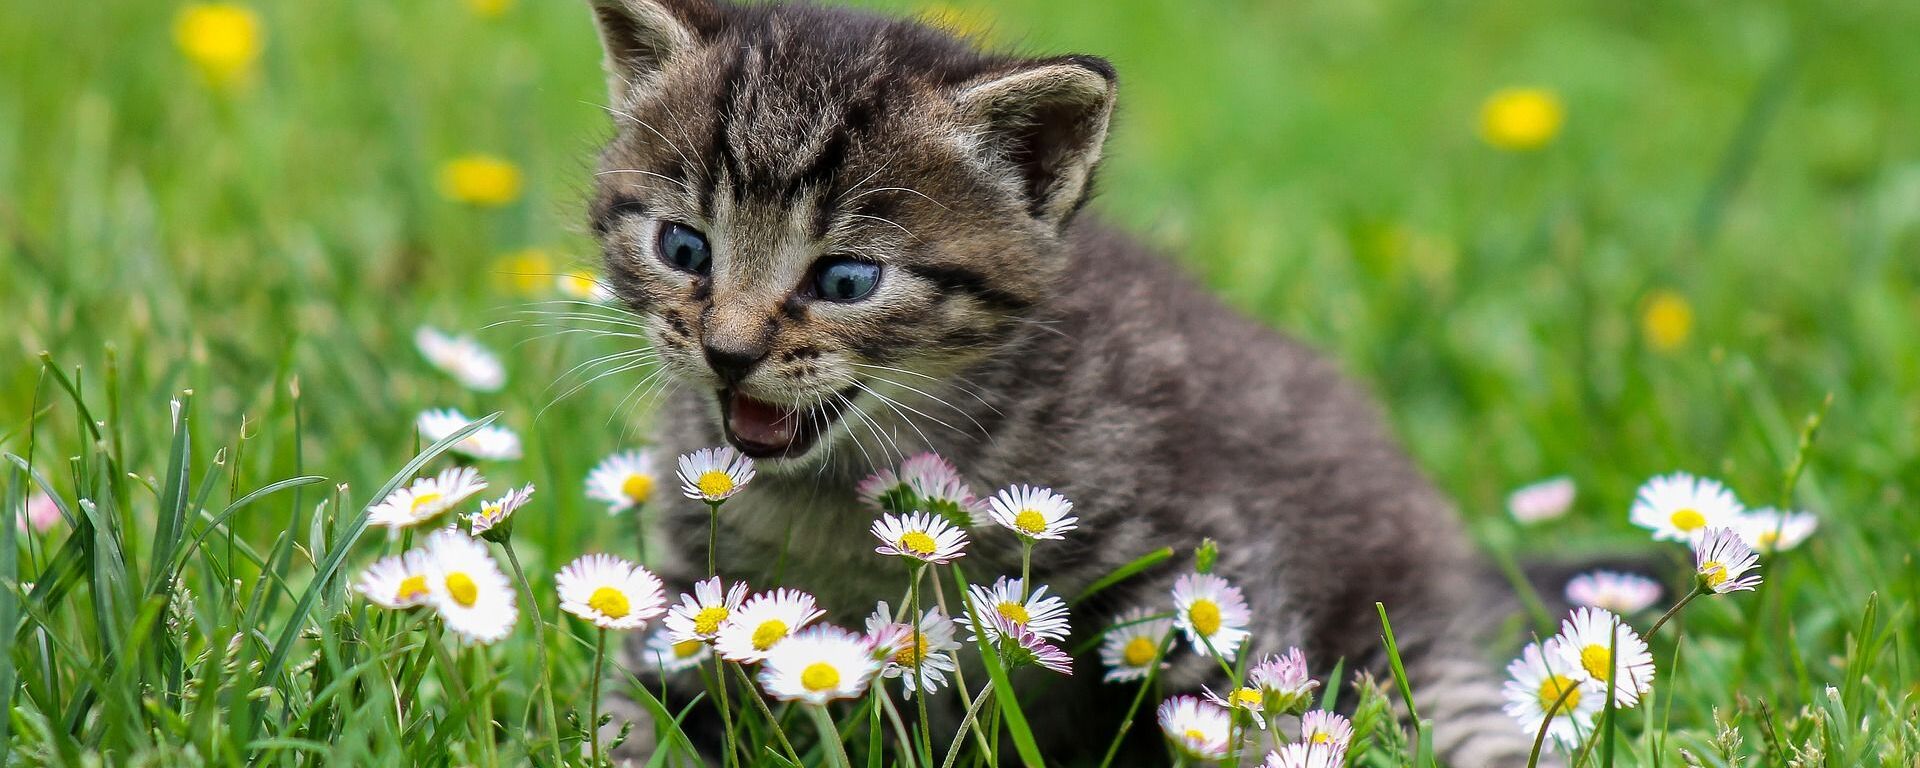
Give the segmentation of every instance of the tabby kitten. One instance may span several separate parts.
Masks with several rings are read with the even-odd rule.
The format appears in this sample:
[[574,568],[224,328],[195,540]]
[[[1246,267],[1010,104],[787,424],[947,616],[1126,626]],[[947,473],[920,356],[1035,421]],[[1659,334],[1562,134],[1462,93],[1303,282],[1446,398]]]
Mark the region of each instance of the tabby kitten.
[[[1051,486],[1073,499],[1082,528],[1039,551],[1033,579],[1069,596],[1118,565],[1163,544],[1186,548],[1209,536],[1227,543],[1218,569],[1245,589],[1255,613],[1253,654],[1300,645],[1323,673],[1337,661],[1380,663],[1375,600],[1391,609],[1424,715],[1438,720],[1436,745],[1456,767],[1524,762],[1527,742],[1499,710],[1500,697],[1470,629],[1496,623],[1476,599],[1475,568],[1451,511],[1382,427],[1369,398],[1308,349],[1225,308],[1139,244],[1078,213],[1086,200],[1114,106],[1115,69],[1091,55],[1032,58],[985,52],[949,34],[912,22],[802,4],[729,5],[717,0],[592,0],[607,59],[615,134],[601,157],[590,212],[613,292],[632,309],[673,383],[656,441],[669,454],[727,442],[757,459],[761,475],[722,514],[718,559],[727,578],[812,591],[840,624],[854,626],[881,599],[897,600],[905,573],[870,553],[872,513],[855,501],[858,480],[907,454],[929,449],[952,459],[982,491],[1018,482]],[[1104,745],[1128,698],[1100,685],[1094,661],[1081,658],[1079,675],[1026,688],[1051,755],[1066,762]],[[705,573],[705,507],[679,502],[664,512],[672,541],[662,574],[679,589]],[[1074,612],[1081,638],[1127,605],[1165,604],[1176,567],[1137,576]],[[976,580],[1019,569],[1012,537],[980,534],[964,562]],[[1173,691],[1219,684],[1217,667],[1184,653],[1169,674]]]

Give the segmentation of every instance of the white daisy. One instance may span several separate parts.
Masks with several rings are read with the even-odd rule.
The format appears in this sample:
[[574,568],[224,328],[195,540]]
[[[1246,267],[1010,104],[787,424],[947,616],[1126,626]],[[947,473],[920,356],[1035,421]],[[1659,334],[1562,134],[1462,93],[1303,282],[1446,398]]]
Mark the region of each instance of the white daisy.
[[403,609],[428,604],[431,600],[431,591],[428,585],[428,565],[424,551],[416,549],[402,554],[382,558],[369,565],[356,583],[355,588],[374,603],[388,609]]
[[648,638],[642,657],[648,669],[656,669],[666,676],[696,667],[711,656],[711,649],[707,644],[699,640],[674,641],[671,633],[664,626],[655,630]]
[[1269,655],[1251,668],[1247,676],[1248,683],[1262,691],[1270,711],[1285,712],[1302,710],[1311,703],[1311,693],[1319,686],[1319,682],[1311,678],[1306,658],[1300,648],[1293,647],[1284,654]]
[[395,529],[409,527],[432,520],[487,488],[487,483],[474,468],[454,466],[430,478],[418,478],[410,486],[397,489],[381,501],[369,509],[369,524],[383,526]]
[[425,544],[428,566],[428,582],[433,604],[448,628],[474,642],[489,643],[502,639],[510,632],[518,618],[512,584],[489,552],[486,544],[451,529],[442,529],[430,534]]
[[740,608],[748,590],[748,584],[738,581],[723,591],[720,578],[715,576],[695,584],[693,593],[681,595],[681,603],[670,609],[665,620],[665,626],[674,642],[711,642]]
[[[449,448],[454,452],[480,460],[499,461],[517,460],[523,456],[520,439],[512,430],[492,423],[473,432]],[[423,440],[437,442],[450,436],[474,421],[455,408],[423,411],[417,418],[416,426]]]
[[[892,613],[888,604],[882,601],[866,622],[867,635],[877,654],[882,652],[884,664],[882,675],[887,678],[901,678],[907,698],[922,688],[931,694],[946,683],[945,673],[954,671],[956,664],[952,653],[961,647],[955,639],[953,622],[936,608],[926,609],[918,623],[918,643],[914,642],[914,625],[892,622]],[[919,666],[915,675],[916,660]]]
[[1759,552],[1768,554],[1793,549],[1810,537],[1818,529],[1818,518],[1812,514],[1804,512],[1785,512],[1772,508],[1762,508],[1742,515],[1734,521],[1733,527],[1752,548]]
[[1189,695],[1182,695],[1167,699],[1157,708],[1157,718],[1163,732],[1177,750],[1188,758],[1210,762],[1225,759],[1230,752],[1232,724],[1230,715],[1226,710]]
[[720,629],[715,641],[715,649],[724,659],[744,663],[762,661],[774,647],[791,634],[824,615],[816,606],[815,599],[806,593],[788,589],[778,589],[772,592],[762,593],[747,600]]
[[996,648],[1012,668],[1028,665],[1036,665],[1063,675],[1072,675],[1072,660],[1064,651],[1033,632],[1030,627],[1018,624],[1005,615],[997,613],[986,617],[987,630]]
[[1228,710],[1238,709],[1253,714],[1253,722],[1263,731],[1266,727],[1265,717],[1261,716],[1264,710],[1264,695],[1257,687],[1243,686],[1232,690],[1225,696],[1215,693],[1210,687],[1202,686],[1203,695],[1212,704]]
[[780,642],[767,654],[758,678],[762,687],[775,699],[821,705],[833,700],[860,697],[870,681],[880,670],[880,662],[872,657],[871,648],[863,637],[841,628],[829,625],[821,625],[798,632]]
[[1196,650],[1209,655],[1208,644],[1223,658],[1232,658],[1243,640],[1248,636],[1247,627],[1252,617],[1240,590],[1217,575],[1189,573],[1181,576],[1175,583],[1172,594],[1176,609],[1176,623]]
[[1746,574],[1757,567],[1758,556],[1732,528],[1712,528],[1703,533],[1695,545],[1696,573],[1701,584],[1713,592],[1723,594],[1730,592],[1754,589],[1762,580],[1758,574]]
[[872,524],[871,533],[883,543],[875,551],[880,554],[898,556],[933,564],[945,564],[965,554],[963,550],[968,544],[966,533],[943,518],[923,512],[916,512],[903,518],[888,513]]
[[1352,723],[1345,717],[1333,712],[1322,710],[1314,710],[1306,713],[1301,717],[1301,742],[1312,745],[1329,748],[1336,759],[1344,756],[1349,747],[1353,734]]
[[1072,502],[1048,488],[1019,485],[998,491],[989,501],[991,519],[1027,540],[1062,539],[1065,533],[1077,528],[1077,517],[1071,516]]
[[[1103,637],[1100,658],[1107,671],[1103,679],[1107,682],[1128,682],[1146,677],[1163,641],[1174,625],[1171,618],[1152,618],[1155,612],[1150,609],[1137,607],[1122,613]],[[1163,661],[1162,668],[1169,666]]]
[[425,359],[438,370],[450,376],[467,389],[485,392],[499,391],[505,383],[505,370],[499,358],[471,337],[449,335],[429,326],[421,326],[415,333],[416,347]]
[[1630,518],[1632,523],[1652,531],[1656,540],[1688,541],[1696,534],[1708,528],[1729,526],[1743,511],[1743,507],[1732,492],[1717,481],[1676,472],[1672,474],[1653,478],[1640,488],[1631,509]]
[[1507,498],[1507,509],[1515,520],[1524,524],[1529,524],[1562,517],[1570,510],[1576,495],[1576,486],[1570,478],[1562,476],[1541,481],[1516,489]]
[[977,585],[969,586],[969,598],[975,611],[982,617],[983,627],[975,628],[969,616],[961,615],[956,619],[976,632],[983,632],[988,641],[997,643],[999,639],[993,617],[1001,617],[1013,625],[1025,627],[1041,638],[1063,641],[1070,630],[1066,603],[1058,597],[1047,595],[1047,587],[1042,585],[1022,599],[1023,583],[1017,578],[1000,577],[990,588]]
[[610,455],[600,462],[588,475],[586,495],[591,499],[607,504],[609,514],[614,514],[645,504],[651,500],[657,486],[658,477],[653,456],[649,451],[631,450]]
[[664,613],[664,597],[660,580],[644,568],[611,555],[595,554],[579,557],[556,574],[556,587],[562,609],[603,629],[627,630],[639,628],[649,620]]
[[1566,658],[1556,638],[1525,646],[1520,657],[1512,661],[1507,668],[1510,679],[1504,684],[1503,693],[1507,701],[1504,711],[1518,722],[1523,734],[1537,734],[1549,710],[1553,710],[1553,722],[1548,727],[1547,734],[1563,745],[1577,744],[1580,734],[1590,731],[1596,714],[1604,707],[1605,694],[1587,690],[1581,683],[1583,673]]
[[755,472],[752,460],[730,446],[702,449],[678,457],[678,473],[684,495],[690,499],[712,503],[723,501],[736,493],[754,477]]
[[952,464],[937,454],[926,452],[907,458],[897,470],[883,468],[863,480],[855,491],[864,503],[878,511],[902,514],[916,510],[932,512],[963,528],[971,527],[976,513],[982,504]]
[[528,484],[519,489],[512,490],[502,497],[485,503],[482,508],[469,516],[470,534],[479,537],[507,522],[513,513],[528,502],[535,490],[534,484]]
[[1261,768],[1340,768],[1345,756],[1320,745],[1309,743],[1298,742],[1282,745],[1275,751],[1269,753]]
[[1579,678],[1596,697],[1604,700],[1609,675],[1613,677],[1614,699],[1618,707],[1632,708],[1651,687],[1655,672],[1654,662],[1646,643],[1636,632],[1615,614],[1601,609],[1582,608],[1563,621],[1561,634],[1557,638],[1558,649],[1566,667],[1555,664],[1555,669]]
[[1601,608],[1621,614],[1631,614],[1646,610],[1659,600],[1663,589],[1658,581],[1639,575],[1601,570],[1575,576],[1566,585],[1565,594],[1569,602],[1576,606]]

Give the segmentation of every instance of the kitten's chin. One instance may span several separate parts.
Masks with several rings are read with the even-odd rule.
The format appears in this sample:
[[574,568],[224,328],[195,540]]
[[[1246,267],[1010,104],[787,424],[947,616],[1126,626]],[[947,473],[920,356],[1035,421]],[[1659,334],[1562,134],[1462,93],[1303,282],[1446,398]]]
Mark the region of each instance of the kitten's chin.
[[770,461],[776,464],[803,463],[830,432],[857,391],[852,389],[818,403],[798,407],[761,401],[736,390],[728,389],[717,393],[720,409],[722,430],[728,443],[756,461]]

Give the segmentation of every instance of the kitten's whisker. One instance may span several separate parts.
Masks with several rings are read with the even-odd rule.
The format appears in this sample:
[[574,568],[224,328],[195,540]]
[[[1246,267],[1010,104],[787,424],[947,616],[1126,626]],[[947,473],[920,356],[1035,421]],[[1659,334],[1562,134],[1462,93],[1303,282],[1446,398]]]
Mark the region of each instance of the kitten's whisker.
[[889,450],[881,455],[883,459],[896,458],[903,460],[905,454],[900,451],[897,441],[880,428],[878,421],[873,416],[855,408],[854,412],[866,426],[869,432],[876,440],[877,448],[884,448]]
[[[954,381],[941,379],[921,373],[905,369],[854,362],[848,363],[855,367],[906,374],[923,379],[938,385],[950,386],[971,396],[983,405],[998,415],[1005,416],[998,408],[972,389],[957,385]],[[965,412],[942,399],[905,384],[873,375],[875,379],[910,390],[940,402],[965,415]],[[964,379],[959,379],[961,383],[972,384]]]
[[648,386],[665,373],[665,368],[657,368],[635,384],[615,407],[609,411],[606,425],[611,426],[615,418],[619,417],[624,413],[633,397],[638,394],[643,386]]
[[845,215],[849,218],[864,219],[879,221],[892,226],[898,229],[909,237],[917,241],[921,240],[917,236],[905,227],[887,218],[865,214],[850,213]]
[[882,187],[861,192],[845,199],[840,202],[840,206],[845,206],[868,195],[882,192],[893,191],[906,192],[917,196],[945,210],[951,212],[950,208],[927,195],[911,188],[903,187]]
[[[869,465],[873,465],[871,456],[850,423],[847,429],[848,434]],[[858,410],[844,394],[835,393],[834,397],[842,404],[843,413],[851,413],[857,418],[859,414]]]
[[[898,401],[885,395],[861,382],[855,382],[854,386],[876,397],[902,417],[902,420],[919,432],[918,427],[899,410],[903,408],[912,413],[942,426],[957,433],[971,437],[971,434],[940,419],[927,414],[911,405]],[[922,439],[927,441],[928,447],[932,448],[932,442],[925,434],[921,433]]]
[[[873,381],[902,388],[916,393],[926,398],[949,408],[969,420],[984,436],[988,433],[987,429],[970,414],[942,398],[930,394],[918,389],[875,374],[869,374],[868,378]],[[958,431],[965,431],[954,428]]]
[[654,172],[637,169],[611,169],[603,171],[595,172],[595,176],[618,174],[638,174],[658,178],[677,185],[690,194],[694,192],[690,185],[682,181]]
[[615,361],[630,361],[636,358],[648,362],[652,362],[658,358],[658,352],[649,348],[611,354],[590,359],[575,365],[556,377],[548,386],[545,391],[550,392],[571,376],[585,368],[592,366]]
[[574,395],[600,379],[626,372],[639,369],[654,364],[649,359],[619,366],[597,374],[583,381],[552,400],[547,405],[542,407],[536,417],[536,423],[544,416],[545,412],[555,405]]
[[621,117],[645,128],[659,138],[678,154],[687,168],[697,167],[680,148],[677,144],[656,129],[652,125],[632,114],[606,105],[599,105],[611,114]]

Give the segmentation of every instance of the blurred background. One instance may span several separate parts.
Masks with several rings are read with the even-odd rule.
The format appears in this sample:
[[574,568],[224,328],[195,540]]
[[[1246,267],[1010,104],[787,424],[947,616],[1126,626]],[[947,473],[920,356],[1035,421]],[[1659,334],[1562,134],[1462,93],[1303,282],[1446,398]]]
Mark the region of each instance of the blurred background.
[[[1803,622],[1830,626],[1875,586],[1909,592],[1920,465],[1920,31],[1920,5],[1909,2],[1461,2],[1446,0],[1121,0],[1079,3],[1002,1],[947,5],[877,3],[886,12],[921,16],[999,47],[1110,56],[1122,74],[1122,99],[1094,211],[1162,247],[1231,304],[1317,343],[1381,393],[1401,434],[1493,547],[1534,541],[1507,521],[1504,494],[1523,482],[1566,474],[1581,488],[1573,516],[1552,524],[1555,547],[1602,548],[1644,541],[1624,520],[1633,489],[1648,475],[1680,468],[1724,477],[1753,504],[1775,503],[1804,420],[1834,398],[1797,499],[1827,522],[1824,593],[1806,595]],[[22,453],[44,350],[129,419],[128,464],[158,472],[168,396],[192,387],[205,453],[228,444],[246,484],[308,470],[370,488],[412,453],[412,417],[427,406],[499,412],[527,437],[530,460],[497,473],[551,488],[552,524],[521,535],[564,554],[611,526],[576,490],[588,466],[643,433],[621,403],[632,381],[605,380],[564,401],[550,384],[589,344],[511,322],[526,304],[582,291],[594,259],[580,210],[593,151],[609,133],[597,43],[584,3],[570,0],[265,1],[203,6],[153,0],[4,1],[0,33],[0,448]],[[509,387],[490,396],[463,391],[424,365],[410,339],[420,323],[473,334],[508,357]],[[63,428],[42,436],[41,460],[69,455],[72,414],[53,409]]]

